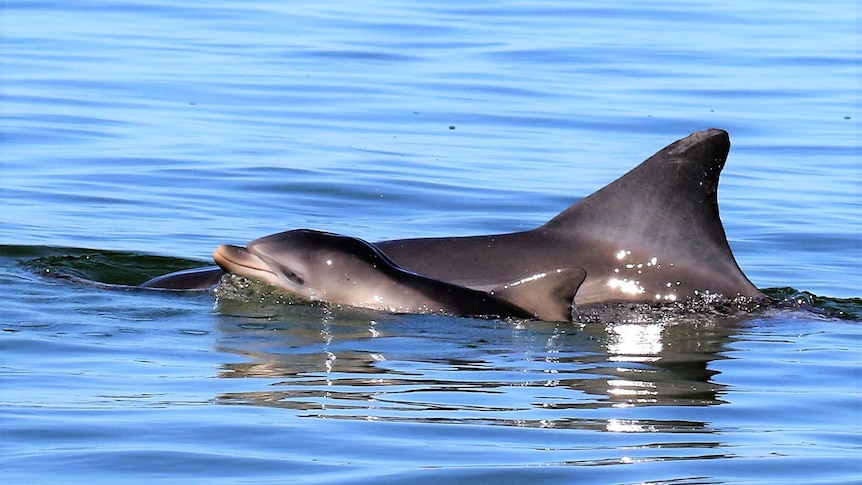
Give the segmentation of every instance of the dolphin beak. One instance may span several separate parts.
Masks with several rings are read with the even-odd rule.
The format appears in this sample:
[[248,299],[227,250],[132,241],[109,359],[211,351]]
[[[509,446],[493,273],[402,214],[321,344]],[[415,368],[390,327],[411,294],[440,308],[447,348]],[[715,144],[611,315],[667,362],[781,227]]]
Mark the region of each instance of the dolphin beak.
[[261,279],[265,281],[271,281],[275,275],[265,261],[250,252],[247,248],[230,245],[220,245],[213,253],[213,258],[220,267],[227,272],[243,276]]

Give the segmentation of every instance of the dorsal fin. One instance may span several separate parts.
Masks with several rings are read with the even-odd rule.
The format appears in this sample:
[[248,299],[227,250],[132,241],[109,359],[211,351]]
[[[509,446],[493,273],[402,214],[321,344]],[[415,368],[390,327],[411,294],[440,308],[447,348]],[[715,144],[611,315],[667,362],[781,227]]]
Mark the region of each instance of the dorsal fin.
[[[737,293],[755,295],[759,293],[743,274],[732,255],[719,215],[717,192],[719,177],[730,149],[729,135],[723,130],[711,129],[690,135],[666,147],[620,178],[561,213],[541,228],[578,243],[604,244],[609,252],[632,251],[649,260],[653,258],[666,265],[671,262],[686,269],[678,279],[710,291],[732,296]],[[710,282],[699,286],[698,281]]]
[[518,306],[536,315],[540,320],[549,321],[571,321],[573,300],[578,289],[586,277],[586,272],[580,268],[566,268],[544,272],[494,288],[489,293],[494,296]]
[[[570,219],[577,217],[581,231],[584,224],[594,223],[601,232],[629,237],[650,234],[650,239],[657,228],[651,225],[656,217],[666,221],[668,214],[683,211],[690,217],[698,217],[708,224],[711,232],[720,231],[720,239],[725,240],[719,218],[717,200],[718,180],[730,149],[730,140],[726,131],[715,129],[697,133],[677,141],[661,150],[623,176],[554,217],[544,227],[551,229],[570,224]],[[690,228],[698,230],[707,229],[689,224],[682,224],[683,220],[676,220],[674,226],[686,225]],[[648,239],[640,236],[639,241]]]

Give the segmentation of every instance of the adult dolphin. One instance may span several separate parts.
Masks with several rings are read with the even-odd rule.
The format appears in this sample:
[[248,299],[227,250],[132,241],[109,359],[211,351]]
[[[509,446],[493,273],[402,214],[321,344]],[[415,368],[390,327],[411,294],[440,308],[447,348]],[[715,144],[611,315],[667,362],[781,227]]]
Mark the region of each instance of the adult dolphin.
[[491,316],[531,318],[553,321],[571,321],[574,295],[587,274],[580,268],[554,268],[484,292],[443,282],[407,271],[395,264],[376,247],[360,239],[336,234],[304,229],[299,229],[267,236],[252,241],[245,247],[221,244],[213,253],[214,260],[226,271],[260,280],[307,299],[397,313],[438,313],[462,316]]
[[565,210],[545,224],[533,230],[499,235],[395,240],[379,242],[374,244],[399,265],[429,277],[477,289],[484,289],[533,274],[545,268],[578,267],[585,269],[587,277],[575,296],[578,305],[606,302],[640,302],[673,301],[709,294],[720,294],[728,298],[765,296],[742,273],[730,249],[719,215],[717,192],[719,177],[729,153],[730,139],[726,130],[711,129],[692,134],[669,145],[620,178]]
[[[719,215],[717,200],[718,180],[730,150],[730,136],[723,130],[711,129],[692,134],[669,145],[620,178],[565,210],[545,224],[530,231],[484,236],[391,240],[374,244],[398,265],[431,278],[475,289],[486,290],[553,268],[584,268],[588,275],[575,296],[578,305],[606,302],[647,302],[680,300],[710,293],[731,297],[764,297],[742,272],[731,253]],[[196,285],[185,276],[183,284],[191,288],[204,287],[223,272],[217,268],[202,268],[198,274],[200,284]],[[144,287],[161,287],[172,282],[171,274],[144,283]]]

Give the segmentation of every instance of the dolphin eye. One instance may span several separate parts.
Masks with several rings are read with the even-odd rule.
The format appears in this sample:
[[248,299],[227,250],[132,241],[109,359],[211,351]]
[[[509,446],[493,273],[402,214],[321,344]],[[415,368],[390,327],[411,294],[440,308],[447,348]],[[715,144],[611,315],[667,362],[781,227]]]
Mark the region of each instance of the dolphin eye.
[[292,282],[297,285],[304,285],[304,278],[296,272],[290,271],[286,273],[287,278]]
[[276,263],[282,274],[292,283],[299,286],[303,286],[305,281],[303,275],[295,271],[284,265],[278,264]]

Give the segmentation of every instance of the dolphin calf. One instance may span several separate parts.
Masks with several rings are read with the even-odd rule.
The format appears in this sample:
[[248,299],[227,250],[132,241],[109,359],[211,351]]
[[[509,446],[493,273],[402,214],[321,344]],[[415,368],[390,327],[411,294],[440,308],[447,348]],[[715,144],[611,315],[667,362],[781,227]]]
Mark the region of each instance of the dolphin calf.
[[490,316],[532,318],[553,321],[571,321],[574,295],[587,274],[581,269],[556,268],[500,285],[485,292],[447,283],[405,270],[394,263],[376,247],[358,238],[305,229],[299,229],[266,236],[252,241],[245,247],[221,245],[212,253],[216,263],[227,272],[260,280],[307,299],[397,313],[438,313],[462,316]]
[[727,131],[712,129],[692,134],[669,145],[620,178],[568,208],[542,226],[529,231],[483,236],[393,240],[374,244],[399,265],[429,277],[476,289],[483,289],[533,274],[543,268],[582,267],[588,275],[576,295],[576,305],[610,302],[650,302],[675,301],[707,294],[718,294],[728,297],[765,297],[743,274],[732,254],[719,215],[717,192],[719,176],[729,153],[730,141]]
[[[373,243],[391,265],[433,280],[485,292],[552,270],[580,268],[587,273],[575,297],[576,305],[618,302],[673,302],[708,295],[766,298],[742,272],[732,254],[719,215],[717,192],[719,177],[730,151],[730,138],[725,130],[712,129],[694,133],[667,146],[618,179],[563,211],[545,224],[532,230],[497,235],[392,240]],[[521,303],[522,308],[530,307],[535,315],[564,315],[569,303],[534,290],[549,285],[535,285],[533,291],[516,293],[533,299],[532,305]],[[203,268],[191,278],[184,274],[182,285],[204,287],[222,273],[217,268]],[[172,274],[146,282],[143,286],[162,287],[173,282]]]

